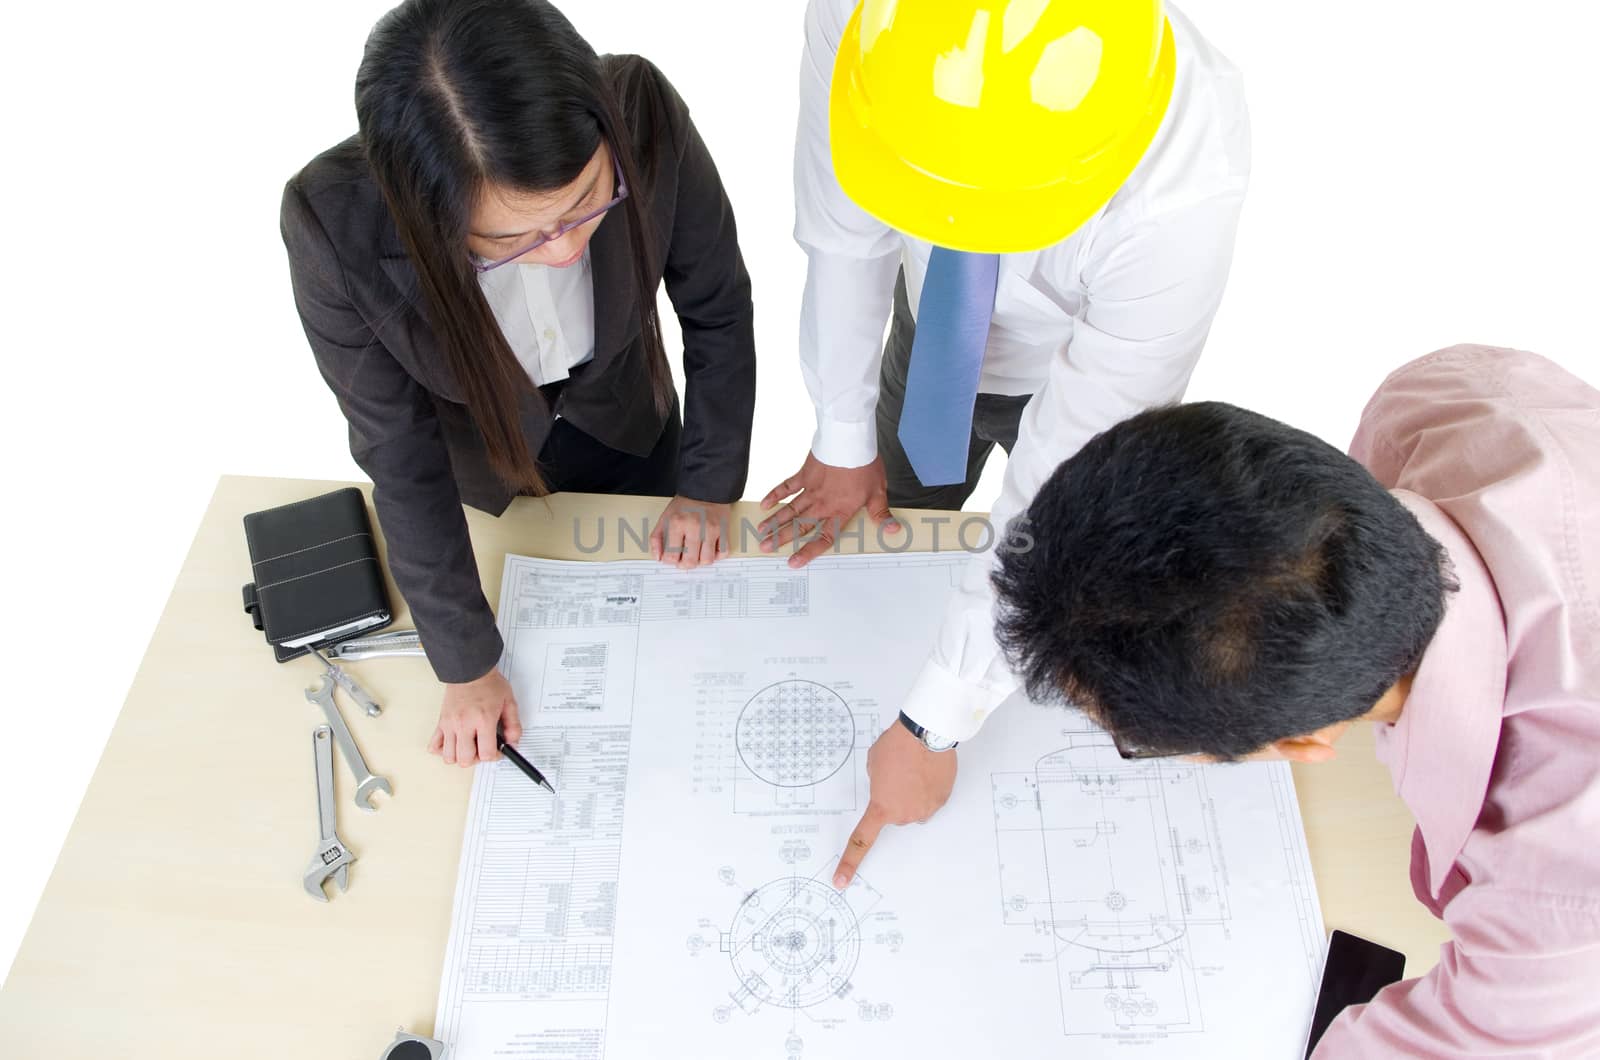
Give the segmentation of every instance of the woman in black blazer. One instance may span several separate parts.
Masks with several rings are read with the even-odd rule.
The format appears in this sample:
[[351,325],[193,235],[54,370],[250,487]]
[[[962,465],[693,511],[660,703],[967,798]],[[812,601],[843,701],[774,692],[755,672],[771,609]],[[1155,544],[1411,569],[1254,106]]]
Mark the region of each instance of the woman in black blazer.
[[[280,215],[297,306],[319,368],[348,421],[352,455],[370,477],[392,571],[446,692],[430,749],[462,765],[495,758],[497,723],[513,743],[521,733],[513,693],[496,666],[503,647],[481,587],[461,504],[500,514],[515,495],[568,490],[672,496],[651,537],[655,558],[687,567],[711,561],[726,548],[727,507],[745,487],[755,390],[752,304],[730,204],[683,101],[655,66],[636,56],[598,56],[546,0],[408,0],[379,21],[368,41],[355,86],[360,133],[314,159],[287,184]],[[654,310],[662,280],[682,325],[686,386],[681,415]]]

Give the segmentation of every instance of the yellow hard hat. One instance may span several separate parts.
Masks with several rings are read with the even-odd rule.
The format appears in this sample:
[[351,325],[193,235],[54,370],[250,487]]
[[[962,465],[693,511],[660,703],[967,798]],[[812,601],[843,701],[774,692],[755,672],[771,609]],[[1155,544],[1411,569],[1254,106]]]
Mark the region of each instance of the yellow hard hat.
[[863,209],[894,228],[939,246],[979,253],[1010,253],[1038,249],[1067,238],[1107,202],[1130,175],[1157,132],[1171,96],[1175,65],[1173,33],[1158,0],[863,0],[847,24],[835,62],[830,105],[830,139],[834,170],[843,189]]

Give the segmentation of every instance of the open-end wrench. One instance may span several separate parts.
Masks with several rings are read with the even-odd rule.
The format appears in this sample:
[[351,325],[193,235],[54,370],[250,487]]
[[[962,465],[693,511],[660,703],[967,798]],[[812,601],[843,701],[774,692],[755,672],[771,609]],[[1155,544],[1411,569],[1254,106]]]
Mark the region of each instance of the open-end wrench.
[[333,698],[334,684],[330,677],[324,675],[316,689],[306,689],[305,694],[307,700],[321,707],[347,765],[351,770],[357,784],[354,799],[357,806],[367,812],[375,812],[377,808],[371,801],[372,792],[379,791],[392,796],[392,787],[387,779],[372,774],[342,717]]
[[331,727],[324,725],[314,729],[313,738],[320,841],[304,877],[304,887],[310,895],[320,901],[329,901],[323,887],[328,879],[333,878],[342,892],[348,890],[348,866],[356,859],[354,854],[340,839],[336,833],[331,734]]

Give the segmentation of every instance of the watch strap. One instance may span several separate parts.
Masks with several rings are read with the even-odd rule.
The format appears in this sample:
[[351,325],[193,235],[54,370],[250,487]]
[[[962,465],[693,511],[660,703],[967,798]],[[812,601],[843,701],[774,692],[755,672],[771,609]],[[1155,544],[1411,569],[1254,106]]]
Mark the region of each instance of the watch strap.
[[931,751],[937,752],[955,749],[959,745],[959,741],[955,741],[944,747],[934,748],[929,741],[930,732],[926,727],[921,725],[911,718],[903,710],[899,712],[898,721]]

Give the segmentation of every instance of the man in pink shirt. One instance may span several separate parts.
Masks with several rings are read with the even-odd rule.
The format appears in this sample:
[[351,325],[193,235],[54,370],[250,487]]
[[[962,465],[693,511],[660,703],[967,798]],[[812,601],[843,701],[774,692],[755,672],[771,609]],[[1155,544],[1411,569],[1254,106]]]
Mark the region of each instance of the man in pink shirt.
[[1600,392],[1543,358],[1513,350],[1463,345],[1427,356],[1394,372],[1369,403],[1348,457],[1306,433],[1227,405],[1209,403],[1150,410],[1099,435],[1052,475],[1002,549],[996,572],[999,639],[1035,698],[1069,698],[1107,728],[1125,757],[1173,755],[1325,761],[1352,720],[1376,724],[1378,752],[1416,819],[1411,872],[1416,897],[1453,929],[1436,967],[1340,1014],[1320,1041],[1315,1057],[1600,1057]]

